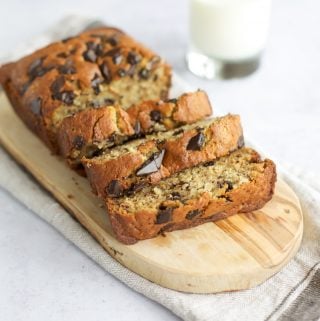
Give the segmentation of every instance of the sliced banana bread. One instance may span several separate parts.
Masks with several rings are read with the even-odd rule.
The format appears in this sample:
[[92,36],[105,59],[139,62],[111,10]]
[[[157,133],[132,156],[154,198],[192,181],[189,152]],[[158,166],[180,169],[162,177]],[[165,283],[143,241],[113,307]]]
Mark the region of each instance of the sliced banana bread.
[[165,101],[159,100],[150,100],[134,105],[125,111],[118,107],[110,106],[86,109],[64,119],[61,124],[58,131],[58,142],[61,154],[73,168],[77,168],[82,157],[91,157],[102,149],[121,144],[125,141],[149,133],[163,131],[175,128],[182,125],[193,123],[204,118],[212,113],[211,106],[206,93],[202,91],[184,94],[178,98]]
[[92,158],[83,158],[82,162],[94,192],[101,197],[119,197],[126,194],[130,194],[142,188],[147,184],[155,184],[160,180],[186,168],[210,161],[227,154],[235,150],[243,145],[243,135],[239,115],[228,115],[226,116],[198,122],[191,125],[186,125],[177,129],[148,136],[105,151],[103,154]]
[[57,152],[56,132],[61,122],[65,117],[91,106],[96,107],[117,103],[125,108],[144,100],[153,99],[167,99],[171,78],[171,68],[155,54],[118,29],[110,27],[104,27],[84,32],[77,36],[54,43],[31,54],[14,63],[4,65],[0,70],[0,81],[16,111],[24,121],[53,151]]
[[270,200],[273,194],[276,177],[276,169],[274,163],[270,160],[262,160],[257,152],[248,148],[242,148],[214,162],[187,169],[161,181],[156,186],[148,186],[132,195],[128,195],[118,198],[106,198],[106,207],[115,235],[122,243],[131,244],[137,241],[154,237],[164,232],[187,228],[211,221],[215,221],[235,214],[249,212],[263,207],[266,202]]

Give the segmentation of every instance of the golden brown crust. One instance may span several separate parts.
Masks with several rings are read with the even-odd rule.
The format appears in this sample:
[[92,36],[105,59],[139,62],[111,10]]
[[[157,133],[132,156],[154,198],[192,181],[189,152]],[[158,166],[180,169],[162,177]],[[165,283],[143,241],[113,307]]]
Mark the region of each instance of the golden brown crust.
[[86,151],[92,152],[95,147],[98,152],[98,150],[120,144],[128,140],[141,135],[171,129],[187,123],[190,124],[202,119],[211,114],[211,106],[208,100],[206,93],[202,91],[198,91],[193,93],[186,93],[176,99],[167,101],[157,100],[150,100],[134,105],[125,111],[121,107],[109,106],[97,108],[89,108],[81,111],[71,116],[64,118],[58,130],[58,142],[61,155],[68,160],[68,163],[73,167],[77,166],[83,156],[87,156]]
[[[276,178],[276,168],[274,163],[270,160],[264,160],[264,171],[256,179],[242,185],[238,188],[230,191],[226,193],[225,198],[211,198],[208,193],[204,193],[196,199],[190,199],[186,203],[174,208],[170,222],[166,222],[162,224],[156,224],[158,212],[147,208],[134,213],[130,213],[118,206],[114,199],[108,198],[106,201],[106,206],[115,235],[117,239],[126,244],[132,244],[140,240],[151,238],[163,233],[164,232],[193,227],[207,222],[219,220],[238,213],[245,213],[253,211],[263,207],[265,203],[269,201],[273,195]],[[191,219],[186,218],[189,212],[200,210],[202,215],[198,215]]]
[[[94,192],[103,198],[108,196],[107,192],[111,183],[116,180],[122,191],[119,196],[123,193],[133,191],[146,184],[155,184],[162,179],[186,168],[210,161],[225,155],[238,148],[243,136],[239,115],[228,115],[212,121],[202,132],[199,128],[190,129],[179,135],[159,143],[156,139],[146,140],[137,147],[135,151],[121,155],[118,157],[110,160],[101,158],[83,159],[82,162]],[[135,174],[149,160],[147,155],[159,153],[164,150],[165,151],[160,170],[150,174],[141,176]],[[200,133],[204,138],[203,146],[198,150],[190,149],[189,144],[192,139]]]
[[[153,100],[145,101],[140,104],[131,106],[127,111],[130,117],[132,126],[139,122],[142,132],[145,134],[163,130],[169,130],[185,124],[191,124],[212,114],[212,109],[207,95],[204,91],[200,90],[192,93],[185,93],[176,99],[172,99],[165,101],[157,101]],[[154,119],[153,114],[155,114],[158,119]],[[158,114],[154,112],[159,112]]]
[[[1,67],[0,74],[0,80],[14,108],[31,130],[41,137],[53,151],[57,153],[56,130],[60,119],[63,115],[60,108],[65,108],[67,113],[75,107],[83,109],[97,97],[104,99],[110,100],[110,97],[103,97],[103,91],[108,91],[108,95],[112,95],[112,100],[126,107],[145,99],[166,99],[171,79],[171,68],[151,51],[118,29],[106,27],[84,32],[78,36],[51,44],[16,62]],[[130,80],[142,90],[137,92],[134,98],[128,98],[126,84]],[[149,98],[144,88],[148,81]]]

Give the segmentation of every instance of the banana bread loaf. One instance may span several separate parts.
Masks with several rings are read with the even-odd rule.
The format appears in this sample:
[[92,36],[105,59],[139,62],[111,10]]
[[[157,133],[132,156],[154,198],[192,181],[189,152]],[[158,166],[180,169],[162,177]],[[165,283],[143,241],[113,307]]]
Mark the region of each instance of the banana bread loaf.
[[118,146],[106,151],[101,155],[91,158],[83,158],[82,162],[94,192],[101,197],[117,197],[135,192],[143,187],[147,184],[154,184],[162,179],[186,168],[210,161],[227,154],[243,145],[243,136],[239,115],[228,115],[226,116],[202,121],[189,125],[182,126],[177,129],[148,136],[144,139],[140,139]]
[[98,108],[88,108],[64,119],[61,124],[58,131],[58,142],[61,155],[66,158],[69,164],[73,168],[78,168],[81,164],[80,159],[85,156],[90,158],[99,153],[101,149],[105,149],[122,143],[129,139],[135,138],[150,133],[168,130],[186,124],[190,124],[209,116],[212,112],[210,103],[206,94],[203,90],[198,92],[184,94],[176,99],[171,99],[166,101],[158,100],[150,100],[129,107],[127,111],[115,106],[109,106]]
[[155,54],[118,29],[109,27],[104,27],[87,31],[77,36],[54,43],[31,54],[14,63],[4,65],[0,70],[0,80],[14,108],[23,120],[54,152],[58,151],[56,139],[56,133],[60,123],[64,118],[88,107],[97,107],[109,104],[118,104],[125,108],[144,100],[153,99],[167,99],[171,78],[171,68]]
[[155,186],[148,186],[132,195],[128,195],[118,198],[106,198],[106,207],[115,235],[122,243],[132,244],[139,240],[150,238],[167,231],[187,228],[211,221],[215,221],[235,214],[249,212],[260,208],[272,198],[276,177],[275,164],[270,160],[261,160],[259,155],[254,150],[247,148],[242,148],[214,162],[187,169],[161,181]]

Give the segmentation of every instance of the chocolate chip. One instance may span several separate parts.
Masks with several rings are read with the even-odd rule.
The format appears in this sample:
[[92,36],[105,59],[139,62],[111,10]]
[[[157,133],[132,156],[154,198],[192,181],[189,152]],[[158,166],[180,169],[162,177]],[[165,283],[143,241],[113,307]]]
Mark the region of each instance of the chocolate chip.
[[90,41],[86,43],[87,47],[88,50],[86,51],[93,51],[96,55],[97,56],[101,56],[103,53],[103,48],[101,44],[98,44],[92,41]]
[[120,197],[123,193],[123,189],[119,181],[117,180],[112,180],[109,184],[106,189],[106,193],[111,197]]
[[163,150],[159,153],[154,153],[142,166],[136,173],[137,176],[141,176],[150,174],[156,172],[160,169],[165,152],[165,150]]
[[206,167],[213,166],[215,163],[215,161],[208,161],[210,162],[206,162],[205,164],[202,165]]
[[142,68],[139,72],[140,79],[141,78],[146,80],[148,79],[150,74],[150,70],[149,70],[146,68]]
[[99,66],[102,74],[108,84],[111,80],[111,77],[108,66],[106,63],[104,63]]
[[100,155],[102,151],[95,145],[90,145],[86,147],[86,149],[85,154],[87,158],[92,158]]
[[129,52],[127,57],[127,61],[129,64],[134,65],[138,64],[141,60],[141,56],[133,52]]
[[111,38],[107,38],[105,41],[105,42],[110,44],[112,46],[116,46],[118,44],[118,40],[114,37],[109,37]]
[[41,114],[42,100],[40,97],[37,98],[31,101],[30,106],[31,111],[36,115],[40,115]]
[[121,49],[119,48],[115,48],[113,49],[112,49],[108,51],[104,54],[104,56],[111,57],[114,64],[119,64],[122,60]]
[[59,99],[60,97],[60,92],[63,87],[65,83],[65,79],[64,76],[59,76],[59,77],[55,79],[52,83],[50,87],[50,89],[55,99]]
[[136,69],[136,65],[131,65],[127,71],[127,75],[130,75],[128,76],[133,77]]
[[186,215],[186,219],[191,220],[195,217],[201,214],[201,211],[197,209],[196,210],[192,210],[187,213]]
[[65,92],[61,92],[59,96],[59,100],[60,100],[66,104],[67,105],[72,105],[73,103],[74,97],[75,99],[75,94],[71,91],[63,91]]
[[223,181],[218,181],[217,184],[218,188],[222,188],[226,185],[227,185],[226,192],[227,192],[233,189],[233,185],[231,181],[225,180],[221,180]]
[[103,81],[97,73],[95,73],[94,77],[91,81],[91,85],[94,90],[95,94],[99,94],[100,93],[100,89],[99,86]]
[[83,136],[78,135],[73,139],[72,144],[74,148],[79,150],[84,146],[85,142],[85,140]]
[[126,71],[123,69],[119,69],[118,72],[117,72],[120,77],[124,77],[126,75]]
[[75,74],[77,72],[75,66],[70,63],[70,62],[58,67],[58,71],[63,74]]
[[36,71],[42,64],[45,58],[46,57],[41,57],[36,59],[29,65],[28,70],[28,75],[30,76],[34,75],[34,74]]
[[128,189],[125,193],[125,195],[129,196],[137,192],[138,192],[148,185],[146,182],[138,182],[136,183],[131,185],[130,189]]
[[179,129],[173,132],[173,136],[176,136],[184,132],[185,131],[181,128],[182,129]]
[[160,122],[162,118],[162,115],[160,111],[156,110],[152,110],[150,113],[150,117],[153,121],[158,122]]
[[86,61],[93,62],[93,63],[96,62],[97,58],[97,56],[94,50],[90,49],[86,51],[83,54],[83,56]]
[[157,214],[156,219],[156,224],[161,224],[166,223],[172,220],[172,218],[173,208],[167,208],[163,209],[160,209]]
[[188,144],[187,146],[187,150],[198,151],[200,151],[205,141],[205,137],[203,133],[202,134],[201,132],[197,134],[190,139]]
[[135,135],[138,137],[141,133],[141,125],[139,121],[138,120],[135,122],[134,129]]
[[238,147],[239,148],[243,147],[245,143],[244,141],[244,137],[242,134],[239,138],[237,143]]
[[226,192],[227,192],[233,189],[233,185],[231,181],[226,180],[225,183],[226,185],[227,183],[227,187]]
[[102,106],[102,102],[100,101],[95,100],[88,102],[87,105],[94,108],[100,108]]
[[181,198],[181,196],[179,192],[172,192],[170,195],[170,199],[173,200],[180,200]]
[[104,104],[107,106],[111,106],[114,105],[115,101],[114,100],[109,98],[105,98],[104,100]]

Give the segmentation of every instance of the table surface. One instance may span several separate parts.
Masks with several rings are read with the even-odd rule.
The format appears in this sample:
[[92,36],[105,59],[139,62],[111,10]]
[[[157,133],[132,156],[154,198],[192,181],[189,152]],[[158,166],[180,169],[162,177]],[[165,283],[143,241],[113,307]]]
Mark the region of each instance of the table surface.
[[[4,53],[44,31],[66,14],[75,13],[97,17],[121,27],[166,58],[180,75],[194,87],[207,90],[217,113],[240,113],[246,136],[262,146],[266,154],[279,161],[290,162],[310,171],[317,172],[320,161],[319,142],[320,134],[320,63],[319,56],[320,46],[319,17],[320,3],[315,0],[298,1],[286,0],[274,2],[269,42],[260,70],[248,78],[225,81],[204,81],[190,74],[186,69],[184,57],[188,42],[188,2],[183,0],[174,1],[164,0],[157,2],[144,0],[126,1],[122,0],[92,1],[69,0],[43,1],[39,0],[27,1],[12,0],[0,3],[0,54]],[[0,189],[0,310],[1,320],[47,320],[119,320],[179,320],[171,312],[132,290],[103,270],[50,226],[45,223],[6,192]]]

